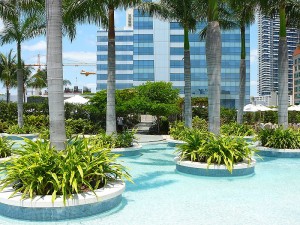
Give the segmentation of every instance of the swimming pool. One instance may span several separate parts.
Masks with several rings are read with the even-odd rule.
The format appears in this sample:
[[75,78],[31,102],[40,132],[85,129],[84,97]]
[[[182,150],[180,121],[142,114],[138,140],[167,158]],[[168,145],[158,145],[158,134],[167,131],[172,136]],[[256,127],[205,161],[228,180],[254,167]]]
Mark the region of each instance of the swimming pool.
[[100,215],[68,221],[50,222],[33,222],[16,220],[0,217],[0,224],[59,224],[92,225],[96,224],[115,225],[160,225],[179,224],[183,225],[216,224],[273,224],[300,224],[300,209],[298,205],[300,201],[300,159],[286,159],[266,158],[262,161],[258,160],[255,171],[255,175],[246,177],[228,178],[214,178],[193,176],[179,173],[175,171],[174,154],[174,148],[169,147],[165,144],[144,145],[141,157],[121,158],[122,163],[130,168],[130,172],[136,184],[127,184],[122,203],[118,208]]

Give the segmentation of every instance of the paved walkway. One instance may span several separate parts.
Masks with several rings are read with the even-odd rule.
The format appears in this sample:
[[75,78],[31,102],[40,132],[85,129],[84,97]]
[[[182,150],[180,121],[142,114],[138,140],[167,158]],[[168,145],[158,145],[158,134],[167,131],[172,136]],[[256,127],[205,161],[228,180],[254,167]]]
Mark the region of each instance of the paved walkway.
[[137,133],[135,136],[137,140],[138,143],[145,143],[158,142],[165,141],[166,139],[166,135],[155,135],[139,134]]

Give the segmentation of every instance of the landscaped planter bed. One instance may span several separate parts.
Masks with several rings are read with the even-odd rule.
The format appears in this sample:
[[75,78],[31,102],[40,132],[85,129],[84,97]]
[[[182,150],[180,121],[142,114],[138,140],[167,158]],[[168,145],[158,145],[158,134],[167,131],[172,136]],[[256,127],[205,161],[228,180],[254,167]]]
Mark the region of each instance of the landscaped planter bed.
[[259,152],[257,153],[261,156],[271,157],[286,158],[300,158],[300,149],[279,149],[266,147],[258,146],[256,148]]
[[34,221],[47,221],[71,219],[90,216],[109,210],[119,205],[122,200],[122,194],[125,189],[125,183],[120,181],[110,183],[103,188],[95,190],[97,196],[91,192],[87,192],[79,194],[74,194],[72,199],[68,199],[65,206],[61,197],[58,197],[52,204],[52,198],[50,195],[42,196],[37,196],[32,199],[28,198],[28,199],[21,200],[21,194],[11,198],[8,197],[13,193],[14,189],[10,187],[3,190],[0,194],[0,214],[3,216],[18,219]]
[[132,147],[124,148],[116,148],[112,149],[112,153],[120,154],[121,157],[124,157],[137,156],[141,155],[141,151],[140,151],[142,147],[143,146],[136,143],[134,143]]
[[225,165],[218,165],[212,164],[208,167],[207,163],[194,162],[188,161],[183,161],[185,160],[180,161],[178,157],[175,158],[176,166],[176,170],[183,173],[201,176],[220,177],[227,177],[242,176],[254,174],[255,164],[256,162],[253,158],[252,161],[249,165],[248,162],[242,162],[234,165],[234,167],[231,174],[230,172],[229,172]]

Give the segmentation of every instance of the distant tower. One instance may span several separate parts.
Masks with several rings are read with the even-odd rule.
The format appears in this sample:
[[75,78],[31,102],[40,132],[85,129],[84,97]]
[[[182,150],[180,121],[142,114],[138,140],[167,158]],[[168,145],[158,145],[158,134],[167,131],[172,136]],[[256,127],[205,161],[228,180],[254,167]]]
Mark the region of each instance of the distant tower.
[[[279,36],[279,31],[280,23],[279,18],[271,19],[260,14],[258,16],[258,51],[259,55],[258,82],[258,92],[260,96],[269,95],[273,92],[278,92],[278,58]],[[290,27],[287,31],[288,61],[289,59],[288,79],[289,95],[292,95],[293,89],[293,61],[292,56],[298,42],[298,30]]]

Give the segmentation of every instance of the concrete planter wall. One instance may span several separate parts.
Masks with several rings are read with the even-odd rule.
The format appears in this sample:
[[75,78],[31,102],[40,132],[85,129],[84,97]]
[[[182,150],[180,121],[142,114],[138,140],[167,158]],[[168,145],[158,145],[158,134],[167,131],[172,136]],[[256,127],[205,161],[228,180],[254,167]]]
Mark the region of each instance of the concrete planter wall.
[[118,154],[120,154],[121,157],[124,157],[137,156],[141,155],[141,151],[140,151],[142,147],[143,146],[136,143],[134,143],[132,147],[124,148],[116,148],[112,149],[112,152]]
[[23,138],[32,139],[30,140],[38,138],[38,135],[40,134],[13,134],[1,133],[0,135],[1,137],[5,137],[10,140],[23,140]]
[[186,142],[181,140],[167,139],[168,146],[171,147],[176,147],[177,145],[181,145],[186,143]]
[[71,219],[90,216],[109,210],[119,205],[122,199],[122,194],[125,189],[125,183],[119,181],[111,183],[102,188],[95,191],[97,195],[96,197],[92,192],[88,192],[79,194],[74,194],[72,199],[68,199],[65,206],[61,197],[58,197],[52,204],[51,195],[41,196],[37,196],[33,199],[29,199],[21,200],[21,194],[9,199],[9,197],[14,191],[11,187],[3,190],[0,194],[0,214],[3,216],[18,219],[34,221],[49,221]]
[[287,158],[300,158],[300,149],[281,149],[271,148],[259,146],[257,146],[256,149],[259,150],[258,155],[263,156],[270,157]]
[[201,176],[220,177],[228,177],[243,176],[253,174],[254,172],[256,162],[253,158],[250,164],[247,163],[249,162],[242,162],[234,165],[234,167],[232,173],[230,173],[227,169],[225,165],[221,165],[219,166],[214,164],[210,164],[209,168],[207,163],[194,162],[188,161],[180,161],[178,157],[175,158],[176,166],[176,170],[183,173]]

